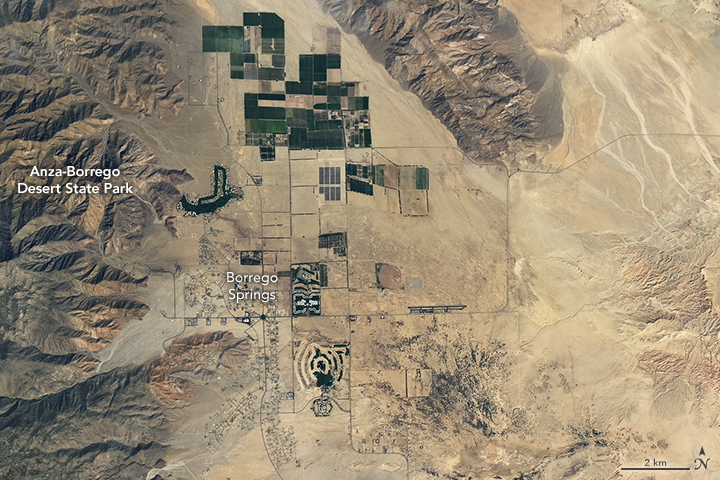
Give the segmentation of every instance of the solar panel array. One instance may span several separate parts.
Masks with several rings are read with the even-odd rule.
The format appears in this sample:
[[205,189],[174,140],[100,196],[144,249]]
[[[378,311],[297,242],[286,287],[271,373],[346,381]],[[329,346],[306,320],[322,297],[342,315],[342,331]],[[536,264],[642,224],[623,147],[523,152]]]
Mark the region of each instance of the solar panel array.
[[338,186],[326,186],[329,185],[341,185],[341,167],[319,167],[319,193],[324,196],[325,201],[341,201],[341,188]]

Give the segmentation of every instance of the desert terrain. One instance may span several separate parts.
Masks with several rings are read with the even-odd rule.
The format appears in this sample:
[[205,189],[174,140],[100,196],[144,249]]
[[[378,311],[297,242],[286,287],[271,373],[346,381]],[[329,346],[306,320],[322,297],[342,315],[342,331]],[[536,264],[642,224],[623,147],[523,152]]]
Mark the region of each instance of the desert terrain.
[[[0,433],[2,478],[213,479],[502,479],[506,480],[716,478],[718,453],[719,257],[720,98],[716,93],[719,8],[712,3],[636,1],[415,1],[313,0],[134,2],[70,0],[58,3],[6,1],[0,14],[0,271]],[[18,193],[18,184],[55,185],[64,180],[33,175],[34,168],[117,168],[117,179],[85,178],[88,185],[109,181],[134,187],[132,193],[42,195]],[[228,282],[228,271],[244,279]]]

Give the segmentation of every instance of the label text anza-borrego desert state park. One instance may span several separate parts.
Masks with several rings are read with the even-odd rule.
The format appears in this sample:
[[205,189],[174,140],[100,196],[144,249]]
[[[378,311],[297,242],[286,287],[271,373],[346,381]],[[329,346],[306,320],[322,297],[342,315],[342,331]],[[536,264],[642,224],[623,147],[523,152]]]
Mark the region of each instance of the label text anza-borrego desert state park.
[[[101,185],[80,185],[75,183],[69,182],[61,184],[36,186],[21,182],[17,184],[17,193],[42,194],[58,194],[62,193],[71,194],[133,194],[133,186],[126,182],[124,185],[115,185],[106,181]],[[83,178],[81,177],[101,178],[108,180],[114,177],[119,177],[120,173],[119,169],[106,169],[96,168],[82,169],[71,166],[67,166],[63,168],[40,169],[35,165],[31,171],[30,176],[41,177],[72,177]]]

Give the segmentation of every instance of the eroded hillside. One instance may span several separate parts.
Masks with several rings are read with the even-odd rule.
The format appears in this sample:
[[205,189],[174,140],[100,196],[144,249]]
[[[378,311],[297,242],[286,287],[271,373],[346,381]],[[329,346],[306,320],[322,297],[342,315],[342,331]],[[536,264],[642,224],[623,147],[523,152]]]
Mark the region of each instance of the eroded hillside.
[[557,143],[563,134],[562,101],[561,88],[557,77],[559,62],[539,57],[529,46],[518,29],[513,14],[497,5],[497,1],[425,2],[410,1],[396,2],[377,2],[357,0],[340,1],[324,0],[321,4],[342,26],[358,36],[395,79],[419,97],[427,107],[457,139],[458,145],[468,156],[481,163],[503,162],[508,165],[523,166],[537,162],[536,149],[547,151],[548,146]]

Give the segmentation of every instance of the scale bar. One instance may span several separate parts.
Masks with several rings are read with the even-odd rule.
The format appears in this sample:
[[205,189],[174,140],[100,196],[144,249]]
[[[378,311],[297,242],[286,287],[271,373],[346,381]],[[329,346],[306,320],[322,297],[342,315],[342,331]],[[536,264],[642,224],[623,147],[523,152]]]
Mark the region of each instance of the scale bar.
[[688,467],[629,467],[625,468],[621,468],[621,470],[644,471],[648,471],[650,470],[655,471],[659,470],[672,471],[688,471],[692,468]]

